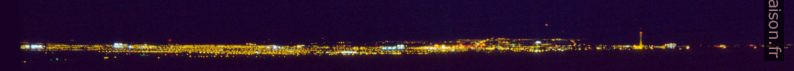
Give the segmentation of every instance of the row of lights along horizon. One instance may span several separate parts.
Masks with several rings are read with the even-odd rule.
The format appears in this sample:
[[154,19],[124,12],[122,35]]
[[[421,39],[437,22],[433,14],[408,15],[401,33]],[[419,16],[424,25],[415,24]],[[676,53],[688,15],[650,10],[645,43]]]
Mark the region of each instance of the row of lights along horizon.
[[[123,43],[101,44],[74,44],[52,43],[35,43],[23,42],[20,48],[27,51],[41,52],[54,51],[92,51],[104,53],[151,53],[174,54],[222,54],[245,55],[387,55],[418,54],[448,53],[457,52],[500,52],[523,52],[532,53],[551,52],[574,51],[603,50],[690,50],[692,46],[673,43],[668,43],[660,45],[641,45],[637,44],[619,45],[596,45],[577,43],[579,39],[564,39],[560,38],[550,39],[520,39],[498,38],[489,38],[487,39],[460,39],[453,42],[415,42],[411,41],[395,42],[378,42],[385,44],[377,45],[349,45],[344,42],[338,42],[342,45],[324,45],[302,44],[281,45],[275,44],[258,44],[254,43],[238,44],[131,44]],[[712,46],[721,49],[726,49],[729,45],[721,44]],[[763,46],[751,45],[749,47],[756,49]]]

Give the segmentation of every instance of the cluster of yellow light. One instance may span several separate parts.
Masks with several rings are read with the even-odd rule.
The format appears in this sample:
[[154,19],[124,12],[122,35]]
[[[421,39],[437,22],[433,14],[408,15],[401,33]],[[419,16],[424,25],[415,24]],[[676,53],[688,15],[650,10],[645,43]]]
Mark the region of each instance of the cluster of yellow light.
[[[673,44],[663,45],[658,46],[648,45],[642,48],[637,49],[636,46],[628,45],[602,45],[590,46],[564,45],[547,43],[532,45],[523,45],[512,42],[500,42],[493,44],[487,44],[482,41],[477,41],[471,44],[457,43],[441,43],[426,45],[406,45],[402,44],[396,45],[365,46],[345,45],[335,45],[331,46],[327,45],[305,45],[301,44],[295,45],[261,45],[252,43],[240,44],[167,44],[163,45],[147,44],[97,44],[81,45],[52,43],[40,44],[21,44],[23,50],[34,51],[93,51],[105,53],[145,53],[166,54],[178,55],[203,54],[205,55],[194,57],[231,57],[227,55],[392,55],[415,54],[451,53],[456,52],[483,52],[487,53],[494,52],[525,52],[530,53],[551,52],[574,51],[599,50],[632,50],[665,49],[682,49]],[[33,46],[43,46],[40,48],[33,48]],[[104,59],[109,59],[109,57],[104,57]]]
[[728,46],[725,44],[717,44],[719,45],[714,45],[714,47],[722,49],[727,49]]

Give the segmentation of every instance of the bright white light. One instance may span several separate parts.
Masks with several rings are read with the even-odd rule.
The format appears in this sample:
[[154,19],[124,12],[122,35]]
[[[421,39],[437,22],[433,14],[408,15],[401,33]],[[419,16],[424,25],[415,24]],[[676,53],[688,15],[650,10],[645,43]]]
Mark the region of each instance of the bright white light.
[[405,45],[401,44],[400,45],[392,46],[384,46],[380,48],[383,50],[395,50],[404,49],[405,47]]
[[112,47],[115,48],[123,48],[124,46],[124,44],[122,43],[113,43]]
[[543,42],[539,41],[535,41],[535,44],[541,44]]
[[397,49],[404,49],[405,47],[405,45],[403,44],[399,44],[401,45],[397,45]]
[[279,49],[280,47],[276,45],[272,45],[272,49]]
[[30,44],[29,47],[31,49],[40,49],[44,47],[44,45],[38,44]]
[[677,46],[677,44],[675,43],[668,43],[664,45],[668,47],[666,48],[673,48]]
[[340,53],[347,54],[354,54],[358,52],[354,51],[343,51]]

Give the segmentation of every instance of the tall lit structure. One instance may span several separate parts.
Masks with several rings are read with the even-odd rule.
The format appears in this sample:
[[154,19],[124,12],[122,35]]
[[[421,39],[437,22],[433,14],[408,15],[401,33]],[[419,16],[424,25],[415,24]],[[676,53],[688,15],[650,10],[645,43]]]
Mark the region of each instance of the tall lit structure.
[[643,44],[643,39],[642,41],[643,37],[643,33],[641,30],[639,33],[639,46],[641,49],[644,45]]
[[639,33],[639,44],[637,45],[633,45],[632,49],[639,50],[645,49],[644,48],[644,46],[642,38],[643,38],[642,35],[643,37],[643,33],[641,30]]

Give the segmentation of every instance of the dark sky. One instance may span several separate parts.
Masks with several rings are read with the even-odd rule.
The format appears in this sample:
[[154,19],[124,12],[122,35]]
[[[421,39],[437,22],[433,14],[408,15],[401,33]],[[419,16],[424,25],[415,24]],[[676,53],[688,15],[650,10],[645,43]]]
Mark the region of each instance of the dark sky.
[[[58,41],[72,40],[83,41],[165,41],[168,37],[178,41],[205,42],[247,41],[308,41],[319,40],[324,37],[329,40],[366,41],[373,40],[425,40],[498,37],[527,38],[559,37],[568,38],[576,38],[607,43],[631,43],[637,40],[638,31],[645,30],[647,40],[652,43],[675,42],[758,42],[763,41],[764,8],[763,2],[752,0],[20,0],[20,9],[21,29],[23,39],[29,41],[41,41],[45,40]],[[548,28],[543,24],[548,23]]]

